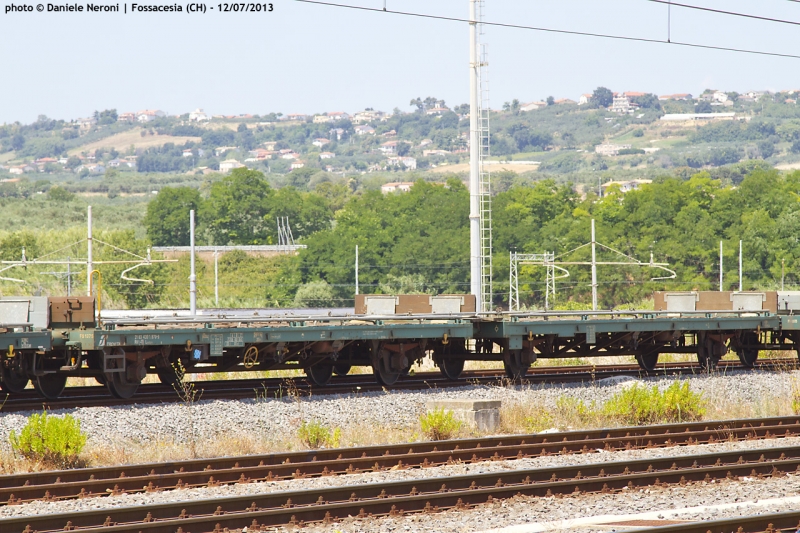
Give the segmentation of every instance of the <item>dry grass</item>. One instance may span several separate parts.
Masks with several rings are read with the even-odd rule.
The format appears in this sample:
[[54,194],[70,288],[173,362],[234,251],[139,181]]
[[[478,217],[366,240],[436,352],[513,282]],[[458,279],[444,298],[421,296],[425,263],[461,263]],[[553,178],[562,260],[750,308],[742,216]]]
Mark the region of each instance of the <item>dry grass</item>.
[[167,143],[174,143],[177,145],[182,145],[188,141],[197,142],[202,140],[198,137],[159,135],[149,135],[141,136],[142,128],[134,128],[134,129],[116,134],[98,141],[81,146],[68,152],[69,155],[77,155],[83,152],[87,153],[91,153],[98,149],[114,149],[125,154],[132,144],[136,149],[140,148],[144,149],[154,147],[159,147]]

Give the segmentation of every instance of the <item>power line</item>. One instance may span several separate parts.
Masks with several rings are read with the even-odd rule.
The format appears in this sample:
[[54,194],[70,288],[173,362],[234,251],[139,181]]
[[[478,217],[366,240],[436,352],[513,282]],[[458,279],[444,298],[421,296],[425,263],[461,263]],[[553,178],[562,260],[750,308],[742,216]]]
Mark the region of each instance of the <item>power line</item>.
[[[794,25],[800,25],[800,22],[792,21],[761,16],[723,10],[705,7],[679,3],[669,0],[648,0],[650,2],[696,10],[740,17],[771,22]],[[800,1],[800,0],[791,0],[794,1]]]
[[[548,28],[505,23],[481,21],[482,25],[544,32],[591,37],[656,44],[668,44],[686,47],[722,51],[796,59],[800,59],[800,55],[718,46],[669,40],[635,37]],[[474,22],[468,19],[402,11],[388,10],[328,2],[317,0],[294,0],[304,3],[379,13],[386,13],[414,17],[465,23]]]

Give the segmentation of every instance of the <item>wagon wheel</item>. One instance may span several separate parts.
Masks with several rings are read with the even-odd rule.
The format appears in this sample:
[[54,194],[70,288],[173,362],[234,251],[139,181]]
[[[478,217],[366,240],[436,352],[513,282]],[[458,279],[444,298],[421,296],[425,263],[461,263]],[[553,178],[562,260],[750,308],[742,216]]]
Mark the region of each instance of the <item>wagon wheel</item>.
[[338,376],[346,376],[350,371],[352,367],[350,364],[344,363],[338,363],[333,365],[333,370],[334,374]]
[[111,394],[115,397],[121,399],[127,399],[132,397],[138,389],[141,382],[137,380],[133,381],[129,381],[126,376],[126,372],[117,372],[113,373],[105,373],[106,382],[106,386]]
[[172,365],[170,358],[171,349],[168,347],[162,348],[161,353],[154,358],[155,360],[156,373],[161,383],[170,387],[173,388],[178,384],[179,380],[174,367]]
[[504,352],[503,360],[506,376],[513,381],[518,381],[524,378],[528,370],[530,365],[522,362],[521,354],[521,350],[508,350]]
[[332,377],[334,370],[334,365],[328,359],[317,363],[304,369],[308,378],[314,385],[323,386],[328,384]]
[[29,382],[28,375],[16,368],[13,362],[10,368],[1,367],[0,378],[0,389],[9,393],[19,393],[23,391]]
[[636,361],[643,370],[648,371],[652,371],[656,370],[658,359],[660,354],[657,348],[649,351],[637,353],[635,356]]
[[34,388],[40,395],[49,400],[54,400],[58,398],[66,386],[67,376],[63,374],[50,373],[41,376],[37,376],[33,381]]
[[394,371],[388,368],[389,359],[385,357],[380,357],[375,361],[373,363],[373,372],[379,384],[387,386],[391,386],[397,383],[397,382],[403,374],[403,370],[399,371]]
[[[107,372],[104,374],[106,382],[105,384],[111,394],[115,397],[121,399],[127,399],[133,396],[141,383],[141,380],[136,378],[135,373],[133,378],[130,377],[130,370],[135,367],[127,367],[123,360],[123,368],[116,367],[118,371],[114,372]],[[125,351],[121,348],[115,348],[112,352],[114,356],[125,358]]]
[[738,357],[743,366],[749,368],[753,368],[759,354],[758,348],[748,347],[744,345],[749,344],[758,344],[758,336],[754,333],[750,332],[743,335],[741,340],[742,346],[737,352]]
[[443,358],[438,365],[441,372],[447,379],[456,381],[459,378],[463,371],[465,364],[465,360],[458,358]]

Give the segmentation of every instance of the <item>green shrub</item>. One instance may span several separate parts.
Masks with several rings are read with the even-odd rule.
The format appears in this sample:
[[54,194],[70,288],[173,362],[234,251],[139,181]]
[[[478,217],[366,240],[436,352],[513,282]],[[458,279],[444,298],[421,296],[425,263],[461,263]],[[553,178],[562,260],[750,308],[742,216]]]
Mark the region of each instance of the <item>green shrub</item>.
[[453,411],[448,411],[443,408],[439,408],[429,411],[420,417],[420,421],[422,432],[431,440],[445,440],[453,438],[462,428],[463,423],[455,418]]
[[587,405],[583,400],[565,396],[561,396],[556,401],[556,405],[553,413],[556,418],[568,427],[577,426],[582,426],[595,421],[602,415],[597,408],[594,401]]
[[303,421],[298,431],[298,437],[304,444],[313,449],[324,447],[329,448],[334,448],[339,446],[341,435],[341,429],[337,428],[332,431],[327,426],[315,420],[308,422]]
[[604,404],[603,412],[608,416],[628,424],[640,424],[688,421],[701,419],[705,412],[705,402],[701,394],[696,393],[690,390],[689,383],[676,381],[661,392],[656,385],[651,388],[637,384],[631,386],[616,394]]
[[32,414],[18,436],[14,430],[10,431],[9,440],[14,452],[28,459],[43,462],[59,467],[75,467],[78,463],[78,456],[85,446],[87,437],[80,429],[80,422],[69,415],[62,417],[48,416],[46,410],[40,414]]
[[535,410],[523,418],[522,422],[526,431],[532,433],[537,433],[554,426],[554,419],[551,413],[540,407]]

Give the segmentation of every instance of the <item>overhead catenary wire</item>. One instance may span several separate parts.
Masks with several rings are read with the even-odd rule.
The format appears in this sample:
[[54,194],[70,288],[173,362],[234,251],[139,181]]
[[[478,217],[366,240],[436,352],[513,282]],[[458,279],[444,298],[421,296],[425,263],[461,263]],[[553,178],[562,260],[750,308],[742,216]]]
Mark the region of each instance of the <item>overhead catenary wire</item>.
[[702,11],[732,16],[736,16],[756,20],[800,26],[800,22],[782,19],[778,19],[769,17],[729,11],[701,6],[697,6],[688,4],[678,3],[672,0],[648,0],[646,1],[667,5],[671,7],[677,7]]
[[[498,22],[481,21],[481,25],[543,32],[590,37],[655,44],[663,44],[702,49],[750,54],[795,59],[800,59],[800,55],[732,47],[718,46],[664,39],[637,37],[559,29]],[[464,23],[470,23],[469,19],[462,18],[411,12],[373,8],[318,0],[295,0],[296,2],[362,11],[392,14],[413,17]]]

